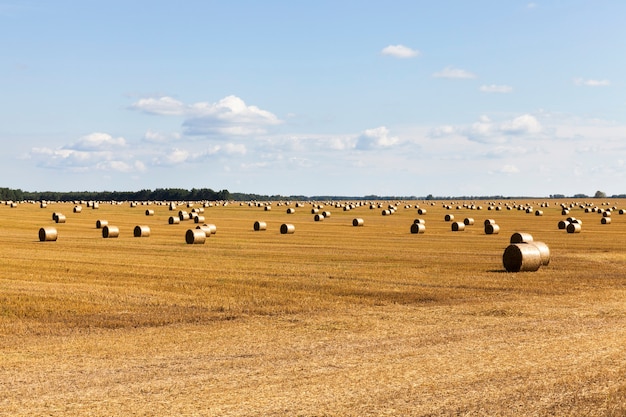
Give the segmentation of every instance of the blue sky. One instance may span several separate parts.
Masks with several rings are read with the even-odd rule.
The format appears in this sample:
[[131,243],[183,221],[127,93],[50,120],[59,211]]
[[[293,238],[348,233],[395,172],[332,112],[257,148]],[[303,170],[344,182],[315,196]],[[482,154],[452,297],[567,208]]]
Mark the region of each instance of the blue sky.
[[132,191],[147,188],[208,188],[249,193],[293,195],[464,195],[547,196],[551,194],[626,194],[626,1],[416,1],[116,1],[0,1],[0,160],[1,186],[32,191]]

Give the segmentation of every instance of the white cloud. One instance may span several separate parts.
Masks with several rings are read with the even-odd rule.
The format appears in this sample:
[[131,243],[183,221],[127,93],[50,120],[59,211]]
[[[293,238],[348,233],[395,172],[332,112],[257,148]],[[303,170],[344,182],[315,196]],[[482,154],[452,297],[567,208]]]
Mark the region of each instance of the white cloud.
[[610,81],[605,79],[605,80],[586,79],[580,78],[575,78],[573,81],[575,85],[580,86],[598,87],[609,86],[611,85]]
[[[268,127],[281,124],[282,120],[272,113],[253,105],[247,105],[240,97],[229,95],[215,103],[199,102],[188,105],[169,97],[142,99],[133,104],[131,108],[150,114],[169,116],[182,116],[187,119],[182,124],[187,135],[213,135],[236,136],[246,136],[266,133]],[[151,139],[155,139],[154,134]]]
[[180,133],[164,133],[153,131],[155,130],[148,129],[145,133],[142,139],[143,141],[153,143],[166,143],[172,141],[179,140],[181,137]]
[[399,142],[399,138],[389,136],[389,131],[386,127],[382,126],[381,127],[365,130],[362,134],[357,137],[356,148],[361,150],[389,148]]
[[115,138],[110,135],[105,133],[96,132],[82,137],[73,144],[65,146],[64,149],[80,150],[85,151],[92,151],[126,146],[126,140],[122,137]]
[[408,58],[415,57],[419,55],[419,51],[399,44],[397,45],[390,45],[382,49],[381,54],[386,55],[398,58]]
[[513,134],[533,134],[541,132],[542,127],[537,118],[528,114],[527,114],[517,117],[510,121],[504,121],[499,129],[503,132]]
[[475,74],[465,70],[448,66],[442,70],[434,73],[433,77],[437,78],[460,79],[472,79],[477,77]]
[[520,170],[514,165],[509,164],[502,166],[498,171],[498,172],[506,174],[516,174],[520,172]]
[[480,91],[490,93],[510,93],[514,90],[511,86],[505,85],[500,85],[493,84],[489,85],[483,85],[480,87]]

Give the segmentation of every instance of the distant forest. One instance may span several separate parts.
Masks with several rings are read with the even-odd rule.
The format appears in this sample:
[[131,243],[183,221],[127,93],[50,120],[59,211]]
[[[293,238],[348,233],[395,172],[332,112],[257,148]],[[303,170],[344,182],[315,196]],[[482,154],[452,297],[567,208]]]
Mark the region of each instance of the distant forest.
[[58,192],[51,191],[39,192],[24,191],[20,189],[0,188],[0,201],[80,201],[84,200],[101,201],[224,201],[228,200],[241,201],[274,201],[287,200],[310,201],[345,200],[393,200],[397,199],[406,200],[504,200],[538,198],[552,198],[556,199],[573,198],[577,199],[592,198],[626,198],[626,194],[608,196],[599,190],[593,197],[583,194],[576,194],[572,196],[566,196],[562,194],[554,194],[547,197],[543,196],[503,196],[499,195],[491,196],[434,196],[430,194],[426,196],[380,196],[376,195],[356,196],[315,196],[293,195],[289,196],[275,195],[265,195],[245,193],[231,193],[227,190],[215,191],[209,188],[193,189],[189,190],[180,188],[158,188],[154,190],[146,189],[138,191],[102,191],[98,192],[86,191]]

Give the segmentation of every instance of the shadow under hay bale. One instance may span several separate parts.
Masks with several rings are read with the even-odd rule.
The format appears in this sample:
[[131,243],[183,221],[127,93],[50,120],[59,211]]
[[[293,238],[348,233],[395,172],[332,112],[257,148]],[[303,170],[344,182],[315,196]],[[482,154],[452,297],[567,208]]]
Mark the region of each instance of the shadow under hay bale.
[[507,272],[523,272],[536,271],[542,266],[542,259],[540,250],[535,245],[526,243],[515,243],[508,246],[503,253],[503,265]]
[[55,227],[43,227],[39,229],[39,240],[43,242],[44,241],[56,241],[58,237],[58,233]]

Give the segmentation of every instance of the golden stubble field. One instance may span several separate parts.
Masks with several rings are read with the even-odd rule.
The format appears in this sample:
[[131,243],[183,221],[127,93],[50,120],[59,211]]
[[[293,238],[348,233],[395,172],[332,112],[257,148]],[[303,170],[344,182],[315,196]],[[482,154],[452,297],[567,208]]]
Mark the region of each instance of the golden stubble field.
[[[101,204],[96,211],[83,205],[82,213],[74,213],[72,203],[0,205],[0,416],[379,416],[383,415],[626,416],[626,216],[613,211],[611,224],[600,225],[601,215],[579,208],[583,203],[602,208],[626,208],[625,200],[496,200],[502,211],[488,210],[488,201],[384,201],[382,205],[397,204],[398,210],[387,217],[367,205],[347,210],[325,203],[332,216],[315,223],[309,202],[287,215],[287,205],[273,204],[271,211],[239,202],[204,208],[205,221],[218,229],[202,246],[185,244],[185,231],[197,226],[190,220],[168,225],[168,217],[178,214],[166,205]],[[501,258],[513,232],[527,232],[550,247],[551,263],[535,272],[506,273]],[[583,221],[581,233],[568,234],[556,224],[570,215]],[[95,221],[105,220],[121,229],[118,239],[104,239]],[[476,220],[462,232],[453,232],[445,214]],[[40,242],[37,233],[42,226],[56,226],[58,241]],[[410,226],[417,217],[426,220],[425,234],[410,234]],[[486,236],[482,221],[495,219],[501,233]],[[506,210],[504,204],[533,205],[543,216],[515,209]],[[133,237],[135,225],[150,226],[150,237]],[[279,230],[282,223],[294,224],[296,233],[281,235]],[[60,212],[68,218],[65,224],[54,224],[52,212]],[[561,215],[560,203],[575,204],[568,216]],[[267,221],[267,231],[253,231],[254,221]],[[363,218],[364,227],[352,227],[353,218]],[[415,204],[428,211],[419,216]]]

